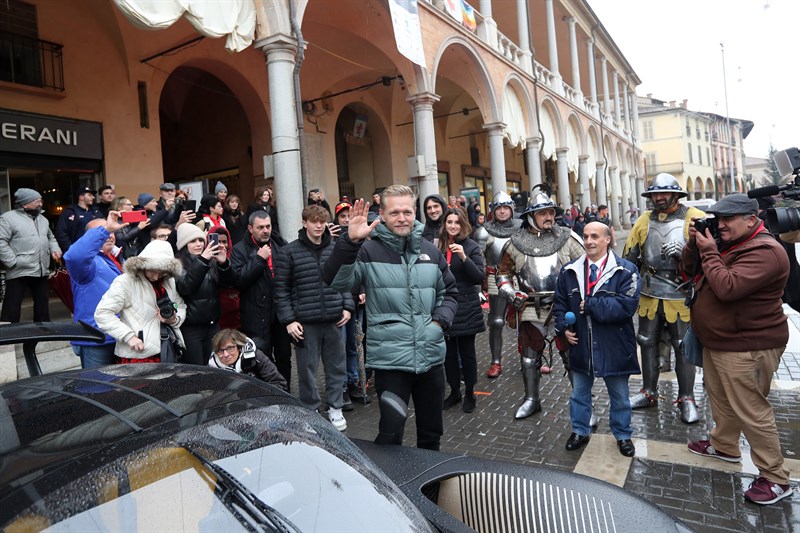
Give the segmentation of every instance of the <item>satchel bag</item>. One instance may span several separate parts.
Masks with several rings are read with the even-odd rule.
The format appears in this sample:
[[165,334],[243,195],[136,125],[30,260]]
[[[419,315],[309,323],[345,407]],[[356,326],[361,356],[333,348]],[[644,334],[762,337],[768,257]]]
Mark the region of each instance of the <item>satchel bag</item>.
[[689,326],[682,341],[684,357],[686,361],[698,367],[703,367],[703,348],[702,344],[690,326]]

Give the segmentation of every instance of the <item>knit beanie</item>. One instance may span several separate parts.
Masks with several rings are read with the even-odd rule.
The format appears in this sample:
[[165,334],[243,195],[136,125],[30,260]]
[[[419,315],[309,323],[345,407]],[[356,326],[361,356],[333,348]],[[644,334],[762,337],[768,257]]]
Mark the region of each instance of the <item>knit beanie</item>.
[[42,198],[41,194],[36,191],[32,189],[26,188],[19,188],[15,193],[15,203],[21,206],[37,200]]
[[152,194],[146,193],[141,193],[138,197],[138,205],[142,207],[149,203],[155,198]]
[[177,234],[176,245],[178,250],[182,249],[190,242],[198,238],[205,240],[206,236],[204,232],[194,224],[181,224],[177,230]]
[[227,188],[221,181],[217,181],[217,182],[215,186],[214,193],[215,195],[219,193],[220,191],[224,191],[227,192]]

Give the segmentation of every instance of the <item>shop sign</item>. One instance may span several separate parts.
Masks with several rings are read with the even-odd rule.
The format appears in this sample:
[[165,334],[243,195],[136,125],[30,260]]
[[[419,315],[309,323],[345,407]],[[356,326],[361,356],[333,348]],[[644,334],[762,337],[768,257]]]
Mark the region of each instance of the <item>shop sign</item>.
[[24,113],[0,109],[0,152],[19,153],[92,159],[103,159],[102,141],[102,124],[93,122],[65,119],[57,117]]

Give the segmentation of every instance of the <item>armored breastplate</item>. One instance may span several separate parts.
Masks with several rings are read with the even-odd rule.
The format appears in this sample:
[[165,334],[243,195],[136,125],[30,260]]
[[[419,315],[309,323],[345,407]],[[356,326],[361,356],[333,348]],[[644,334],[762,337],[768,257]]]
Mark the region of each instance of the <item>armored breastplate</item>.
[[684,232],[685,219],[676,218],[661,222],[651,218],[648,228],[648,234],[642,249],[643,268],[641,273],[643,281],[642,294],[656,298],[682,300],[686,296],[676,288],[682,283],[677,271],[677,264],[674,257],[662,257],[661,250],[662,244],[673,242],[679,242],[683,247],[686,243]]
[[542,294],[545,293],[554,293],[556,286],[556,281],[562,265],[557,251],[551,255],[543,256],[527,256],[521,269],[517,274],[520,290],[529,294],[534,293]]

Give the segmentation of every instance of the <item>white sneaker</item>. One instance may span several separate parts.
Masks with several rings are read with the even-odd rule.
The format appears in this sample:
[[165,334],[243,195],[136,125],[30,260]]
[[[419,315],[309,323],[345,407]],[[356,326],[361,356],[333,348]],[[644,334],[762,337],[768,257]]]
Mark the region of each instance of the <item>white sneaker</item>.
[[330,421],[334,427],[338,430],[344,432],[347,428],[347,424],[345,419],[342,413],[342,409],[336,409],[330,408],[328,411],[328,416]]

